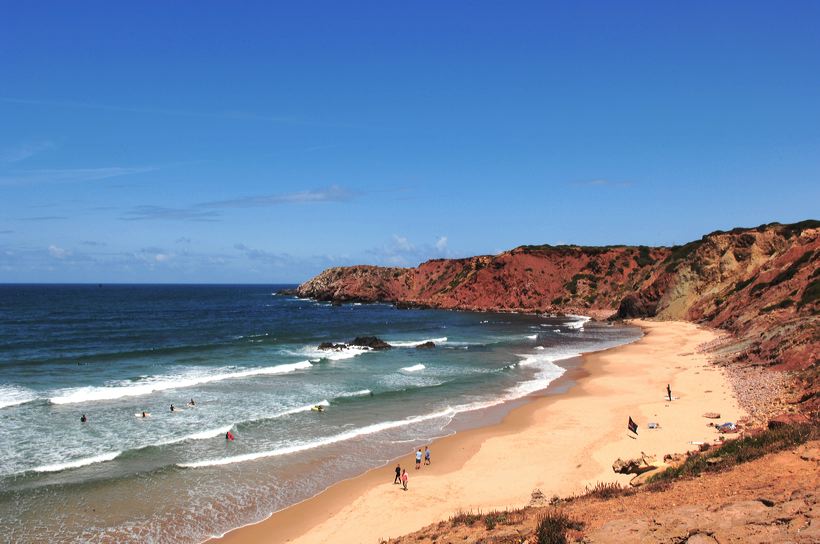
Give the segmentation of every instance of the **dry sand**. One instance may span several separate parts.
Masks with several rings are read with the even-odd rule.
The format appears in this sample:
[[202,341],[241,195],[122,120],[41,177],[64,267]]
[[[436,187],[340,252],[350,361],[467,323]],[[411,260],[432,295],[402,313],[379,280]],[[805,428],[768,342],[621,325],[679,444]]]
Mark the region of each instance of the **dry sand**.
[[[583,370],[574,387],[565,394],[540,398],[511,412],[501,424],[464,432],[437,441],[431,446],[433,464],[414,471],[413,453],[399,460],[410,476],[408,491],[392,484],[394,464],[335,485],[318,496],[277,513],[265,521],[230,532],[219,543],[372,543],[411,532],[459,512],[524,507],[537,487],[548,497],[572,495],[597,482],[616,481],[626,484],[631,476],[614,474],[610,466],[615,459],[637,457],[643,452],[661,458],[666,453],[680,453],[697,448],[689,442],[714,441],[718,434],[701,415],[705,412],[720,412],[722,421],[736,421],[744,414],[731,393],[732,389],[721,370],[709,364],[706,356],[696,351],[698,346],[715,338],[716,332],[685,322],[636,322],[647,334],[636,343],[585,356]],[[637,439],[627,433],[627,420],[630,415],[639,426]],[[673,403],[665,399],[667,382],[672,385]],[[649,431],[647,422],[658,422],[662,428]]]

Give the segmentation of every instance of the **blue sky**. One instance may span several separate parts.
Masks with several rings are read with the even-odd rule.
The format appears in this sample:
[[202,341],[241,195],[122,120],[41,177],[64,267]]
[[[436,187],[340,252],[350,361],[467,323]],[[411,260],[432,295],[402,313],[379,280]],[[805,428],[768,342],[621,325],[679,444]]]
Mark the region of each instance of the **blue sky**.
[[5,2],[0,19],[0,282],[298,282],[329,266],[363,263],[413,265],[428,258],[494,253],[522,244],[548,243],[669,245],[687,242],[713,230],[818,217],[820,187],[820,3],[816,2],[475,2],[378,2],[306,2],[38,3]]

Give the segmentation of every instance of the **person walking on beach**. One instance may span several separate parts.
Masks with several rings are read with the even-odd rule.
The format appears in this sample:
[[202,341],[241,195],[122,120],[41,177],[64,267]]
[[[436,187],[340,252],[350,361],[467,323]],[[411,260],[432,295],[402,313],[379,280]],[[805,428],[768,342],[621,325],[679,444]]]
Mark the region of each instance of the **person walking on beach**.
[[397,464],[395,468],[395,473],[394,484],[398,484],[400,483],[401,475],[401,470],[400,464]]
[[431,463],[431,453],[429,447],[425,447],[424,458],[424,464],[426,465],[430,465]]
[[408,479],[408,475],[406,469],[404,469],[401,476],[401,481],[403,488],[403,490],[407,490]]
[[671,403],[672,400],[672,397],[670,384],[667,384],[667,391],[668,399]]
[[415,466],[416,470],[420,469],[421,465],[422,457],[422,449],[421,451],[420,447],[416,453],[416,457]]

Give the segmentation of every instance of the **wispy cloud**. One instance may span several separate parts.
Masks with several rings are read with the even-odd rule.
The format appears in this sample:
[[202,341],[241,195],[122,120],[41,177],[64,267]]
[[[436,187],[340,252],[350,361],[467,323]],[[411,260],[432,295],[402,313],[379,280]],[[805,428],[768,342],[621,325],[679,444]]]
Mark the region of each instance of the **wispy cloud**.
[[81,242],[82,245],[92,247],[103,247],[107,245],[106,243],[102,242],[87,240]]
[[28,221],[43,221],[64,220],[69,218],[65,216],[35,216],[31,217],[21,217],[17,220]]
[[359,193],[334,185],[328,187],[291,193],[251,196],[225,200],[201,203],[197,207],[206,208],[242,208],[275,206],[286,204],[305,204],[325,202],[341,202],[348,201],[356,197]]
[[16,231],[12,230],[0,230],[0,234],[12,234]]
[[27,185],[32,185],[48,183],[77,183],[101,180],[156,170],[152,167],[103,167],[102,168],[56,169],[31,170],[11,173],[0,177],[0,186]]
[[630,181],[617,181],[601,178],[596,179],[572,181],[571,185],[589,187],[601,187],[624,188],[630,187],[634,184]]
[[131,221],[154,220],[189,221],[206,222],[214,222],[220,220],[219,213],[213,210],[208,210],[188,208],[171,208],[159,206],[147,205],[142,205],[131,209],[123,214],[119,219]]
[[48,251],[51,256],[57,259],[64,259],[71,256],[72,252],[69,250],[59,247],[55,245],[51,245],[48,247]]
[[373,255],[381,263],[397,266],[413,266],[428,259],[446,257],[450,256],[447,236],[439,236],[433,244],[426,243],[416,244],[411,241],[405,236],[394,234],[388,242],[380,247],[367,250],[368,254]]
[[192,241],[192,239],[188,237],[180,237],[175,240],[175,243],[180,244],[190,244]]
[[71,101],[26,99],[11,97],[0,97],[0,102],[13,104],[43,106],[74,109],[81,109],[155,115],[240,120],[262,121],[287,124],[302,124],[301,120],[291,117],[263,115],[254,112],[234,111],[223,111],[207,112],[148,107],[125,106]]
[[54,144],[48,141],[41,141],[43,142],[25,143],[12,147],[0,150],[0,162],[9,163],[13,163],[21,161],[33,156],[43,151],[53,148]]
[[247,259],[258,261],[262,261],[277,266],[284,266],[290,262],[291,258],[288,254],[271,252],[266,250],[253,248],[241,243],[234,244],[234,249],[239,250]]

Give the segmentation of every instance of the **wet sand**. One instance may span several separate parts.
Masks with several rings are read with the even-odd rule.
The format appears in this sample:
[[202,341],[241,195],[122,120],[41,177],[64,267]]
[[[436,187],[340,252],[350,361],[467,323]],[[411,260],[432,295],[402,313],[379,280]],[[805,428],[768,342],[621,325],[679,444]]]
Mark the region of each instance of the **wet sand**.
[[[614,474],[610,465],[617,458],[680,453],[697,448],[689,442],[714,441],[718,434],[701,415],[705,412],[720,412],[722,421],[735,421],[745,415],[733,396],[731,386],[719,368],[709,364],[706,356],[697,352],[697,347],[716,338],[716,332],[690,323],[634,321],[647,333],[639,342],[584,356],[583,366],[572,373],[576,384],[565,394],[535,397],[533,401],[511,411],[500,424],[461,432],[432,443],[432,464],[415,471],[413,451],[397,461],[409,472],[408,491],[393,483],[395,462],[334,485],[317,496],[276,513],[260,523],[237,529],[212,543],[369,543],[409,533],[462,511],[516,508],[528,505],[533,489],[540,489],[546,496],[574,494],[597,482],[628,482],[631,476]],[[629,416],[639,425],[637,437],[626,430]],[[666,400],[666,385],[671,384],[674,401]],[[660,429],[647,429],[648,422],[660,423]]]

